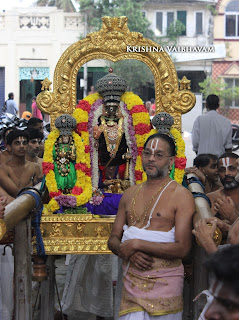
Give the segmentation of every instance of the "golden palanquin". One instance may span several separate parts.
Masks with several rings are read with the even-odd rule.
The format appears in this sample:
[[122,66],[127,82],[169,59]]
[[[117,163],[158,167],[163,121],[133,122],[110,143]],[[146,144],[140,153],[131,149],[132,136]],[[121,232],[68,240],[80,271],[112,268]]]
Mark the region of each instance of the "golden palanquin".
[[[102,27],[98,32],[88,34],[86,38],[75,43],[68,48],[62,55],[58,62],[54,73],[53,92],[50,91],[51,82],[46,78],[42,83],[42,91],[37,97],[37,105],[43,112],[51,116],[51,128],[54,128],[55,119],[62,114],[72,114],[76,105],[76,83],[78,71],[82,65],[89,61],[96,59],[105,59],[114,62],[126,59],[136,59],[146,64],[151,70],[154,76],[155,82],[155,95],[156,113],[164,111],[170,113],[174,118],[174,127],[181,131],[181,115],[191,110],[197,100],[194,95],[190,90],[190,81],[184,77],[179,83],[175,67],[170,57],[165,51],[161,50],[158,44],[148,39],[144,38],[142,34],[135,32],[130,32],[127,25],[127,17],[104,17]],[[77,214],[72,215],[64,214],[57,214],[53,215],[42,215],[41,228],[46,254],[61,254],[72,253],[85,254],[110,253],[107,245],[107,241],[113,224],[114,218],[98,218],[91,215]],[[127,52],[127,46],[146,47],[156,47],[160,49],[153,52]]]

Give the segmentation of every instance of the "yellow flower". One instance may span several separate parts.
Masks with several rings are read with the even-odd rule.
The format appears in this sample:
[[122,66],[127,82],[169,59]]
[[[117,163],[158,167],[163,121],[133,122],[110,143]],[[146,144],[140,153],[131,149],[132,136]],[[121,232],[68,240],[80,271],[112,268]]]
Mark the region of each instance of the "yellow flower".
[[137,147],[143,147],[144,145],[145,140],[144,135],[135,134],[136,141]]
[[135,126],[140,123],[141,123],[145,124],[150,125],[150,118],[148,113],[144,112],[139,112],[141,113],[133,113],[132,115],[133,121],[133,125]]
[[88,112],[83,110],[79,108],[78,108],[73,112],[72,116],[76,119],[77,123],[86,122],[88,122]]
[[122,101],[127,105],[127,109],[130,110],[136,105],[143,105],[143,103],[142,99],[138,96],[131,92],[125,92],[121,97],[121,101]]
[[82,100],[84,100],[88,101],[91,106],[96,100],[101,99],[102,99],[102,97],[99,93],[96,93],[89,95]]
[[85,145],[89,145],[89,133],[87,132],[81,132],[81,137],[83,141],[84,146]]

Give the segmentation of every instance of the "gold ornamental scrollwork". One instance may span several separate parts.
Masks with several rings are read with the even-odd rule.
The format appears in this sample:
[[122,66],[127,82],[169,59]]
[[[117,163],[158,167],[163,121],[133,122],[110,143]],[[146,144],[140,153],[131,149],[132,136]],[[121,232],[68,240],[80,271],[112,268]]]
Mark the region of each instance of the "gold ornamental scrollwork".
[[183,78],[180,85],[183,90],[179,90],[179,86],[178,79],[175,67],[168,53],[158,44],[146,38],[145,39],[141,33],[129,31],[127,24],[127,17],[102,17],[102,26],[100,30],[89,34],[83,39],[71,45],[61,56],[55,68],[53,86],[53,92],[48,91],[50,87],[44,86],[44,91],[37,96],[37,104],[39,109],[46,113],[51,115],[51,128],[54,128],[54,122],[56,117],[64,113],[72,114],[76,105],[76,89],[77,75],[81,66],[87,62],[96,59],[103,59],[115,62],[127,59],[133,59],[138,60],[144,63],[149,67],[153,74],[155,82],[155,96],[156,112],[166,111],[171,113],[177,120],[174,126],[181,131],[181,114],[188,112],[195,105],[195,97],[189,89],[189,80]]
[[102,253],[110,254],[111,252],[108,248],[107,243],[112,227],[115,218],[95,218],[92,214],[66,215],[44,215],[41,219],[41,231],[45,249],[46,255],[57,254],[64,254],[68,253],[71,254],[78,253],[85,254],[83,253],[98,254]]

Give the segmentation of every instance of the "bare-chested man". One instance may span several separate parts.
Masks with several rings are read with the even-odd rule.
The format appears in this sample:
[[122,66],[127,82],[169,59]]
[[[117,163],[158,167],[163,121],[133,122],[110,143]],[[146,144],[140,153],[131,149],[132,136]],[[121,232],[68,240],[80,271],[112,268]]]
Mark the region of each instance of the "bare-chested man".
[[212,214],[217,216],[221,219],[225,219],[232,223],[238,218],[239,206],[239,183],[235,179],[237,172],[237,160],[239,157],[237,154],[231,153],[226,153],[219,157],[218,162],[218,171],[220,180],[223,186],[220,190],[207,194],[212,204],[211,209]]
[[[228,157],[220,159],[219,158],[218,167],[220,167],[219,172],[220,178],[224,186],[222,190],[214,192],[209,194],[213,205],[212,206],[213,213],[219,212],[223,220],[216,218],[211,218],[200,220],[197,224],[193,233],[201,244],[208,254],[210,254],[217,251],[217,247],[213,240],[213,235],[217,225],[223,233],[228,234],[228,243],[233,244],[239,244],[239,219],[238,215],[239,199],[239,157],[235,154],[228,154],[227,153]],[[207,223],[211,223],[213,227],[209,228],[207,227]]]
[[27,149],[29,138],[27,133],[21,130],[15,129],[8,134],[7,139],[7,143],[9,147],[9,150],[12,154],[12,158],[4,164],[0,166],[0,185],[11,197],[16,197],[20,190],[25,187],[35,185],[39,181],[41,177],[39,165],[25,160],[26,149]]
[[29,137],[29,141],[28,146],[26,152],[26,160],[32,162],[36,163],[39,165],[41,173],[43,176],[42,169],[42,165],[43,159],[38,157],[39,151],[40,153],[40,148],[41,142],[43,138],[43,133],[42,133],[36,129],[30,128],[27,130]]
[[169,178],[169,171],[174,162],[175,156],[175,146],[173,140],[168,135],[154,134],[146,141],[142,155],[143,166],[148,179],[145,183],[131,187],[123,194],[109,241],[109,248],[123,260],[124,281],[120,310],[120,320],[133,319],[147,319],[174,320],[182,319],[182,312],[183,268],[181,259],[187,255],[191,246],[192,218],[195,211],[194,199],[188,190]]
[[6,128],[3,133],[3,138],[4,144],[6,149],[1,152],[0,155],[0,165],[6,162],[11,159],[12,155],[11,157],[11,152],[8,150],[7,141],[6,139],[8,134],[15,128],[13,127],[8,127],[10,128]]

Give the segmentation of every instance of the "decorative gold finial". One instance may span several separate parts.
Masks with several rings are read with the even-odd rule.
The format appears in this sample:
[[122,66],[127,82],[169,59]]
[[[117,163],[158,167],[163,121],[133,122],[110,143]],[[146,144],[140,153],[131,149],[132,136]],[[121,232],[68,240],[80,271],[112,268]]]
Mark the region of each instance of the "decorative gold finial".
[[179,80],[180,86],[180,90],[190,90],[191,88],[190,86],[191,80],[188,80],[185,75],[182,79],[183,80]]
[[42,86],[41,90],[43,91],[46,90],[50,91],[51,89],[51,87],[50,87],[52,83],[47,77],[42,81],[41,82]]
[[0,240],[3,238],[6,233],[7,230],[6,225],[3,219],[0,219]]

